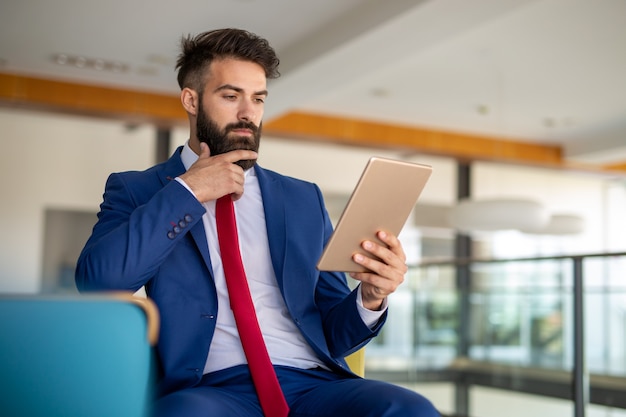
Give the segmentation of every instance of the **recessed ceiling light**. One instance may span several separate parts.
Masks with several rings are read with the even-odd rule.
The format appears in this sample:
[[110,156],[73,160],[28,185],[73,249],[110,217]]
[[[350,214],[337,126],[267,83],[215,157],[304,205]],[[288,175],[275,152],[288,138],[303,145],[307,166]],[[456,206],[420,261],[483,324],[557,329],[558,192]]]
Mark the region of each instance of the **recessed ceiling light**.
[[389,90],[382,88],[375,88],[371,90],[371,95],[375,97],[382,98],[389,97],[391,94]]
[[57,54],[53,56],[53,60],[56,64],[61,65],[67,65],[68,61],[68,56],[65,54]]
[[478,114],[482,115],[486,115],[490,112],[490,108],[486,105],[485,104],[481,104],[475,107]]
[[119,73],[127,72],[130,68],[127,64],[116,61],[107,60],[98,58],[90,58],[82,56],[64,54],[60,53],[52,56],[51,58],[53,62],[59,65],[68,66],[84,69],[91,69],[99,71],[109,71]]
[[111,71],[120,73],[122,72],[126,72],[129,70],[129,66],[120,62],[109,62],[106,68],[111,70]]
[[87,63],[87,59],[81,56],[74,58],[74,66],[75,66],[79,68],[83,68],[85,67]]
[[172,61],[170,57],[164,55],[158,54],[152,54],[147,57],[147,62],[160,65],[167,66],[171,65]]
[[159,69],[155,67],[151,66],[143,66],[138,68],[137,69],[137,73],[144,76],[157,76],[159,73]]
[[96,59],[95,61],[94,59],[93,68],[96,70],[104,70],[105,66],[105,62],[104,61],[100,59]]
[[552,117],[545,117],[542,121],[543,126],[547,128],[570,128],[576,126],[576,120],[573,118],[568,116],[560,118]]

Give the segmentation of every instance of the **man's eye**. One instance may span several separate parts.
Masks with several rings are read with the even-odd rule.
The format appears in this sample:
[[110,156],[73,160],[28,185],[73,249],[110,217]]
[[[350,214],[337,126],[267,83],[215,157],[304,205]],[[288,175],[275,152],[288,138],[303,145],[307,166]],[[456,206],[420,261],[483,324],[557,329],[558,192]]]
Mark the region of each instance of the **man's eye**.
[[264,103],[265,101],[265,99],[263,98],[257,98],[255,99],[257,103]]

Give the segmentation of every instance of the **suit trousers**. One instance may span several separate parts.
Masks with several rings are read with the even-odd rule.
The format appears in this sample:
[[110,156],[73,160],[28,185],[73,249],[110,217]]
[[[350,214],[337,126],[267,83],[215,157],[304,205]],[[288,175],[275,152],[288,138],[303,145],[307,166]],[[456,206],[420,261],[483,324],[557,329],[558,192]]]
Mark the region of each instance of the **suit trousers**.
[[[307,370],[275,365],[276,372],[290,409],[289,417],[440,417],[439,413],[427,399],[416,392],[385,382],[341,375],[320,368]],[[205,375],[198,386],[177,391],[158,399],[154,405],[154,417],[263,417],[247,365],[240,365]]]

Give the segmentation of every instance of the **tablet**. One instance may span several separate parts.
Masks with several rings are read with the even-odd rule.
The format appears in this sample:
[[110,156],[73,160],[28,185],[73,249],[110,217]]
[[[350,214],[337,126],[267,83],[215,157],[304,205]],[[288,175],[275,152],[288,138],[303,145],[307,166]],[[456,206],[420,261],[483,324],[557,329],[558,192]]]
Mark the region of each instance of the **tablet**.
[[432,172],[431,166],[378,157],[371,157],[368,162],[345,208],[338,221],[335,229],[326,245],[317,265],[318,270],[325,271],[360,272],[367,270],[352,260],[354,253],[366,253],[360,246],[365,239],[381,243],[376,237],[376,231],[383,230],[398,235],[406,222]]

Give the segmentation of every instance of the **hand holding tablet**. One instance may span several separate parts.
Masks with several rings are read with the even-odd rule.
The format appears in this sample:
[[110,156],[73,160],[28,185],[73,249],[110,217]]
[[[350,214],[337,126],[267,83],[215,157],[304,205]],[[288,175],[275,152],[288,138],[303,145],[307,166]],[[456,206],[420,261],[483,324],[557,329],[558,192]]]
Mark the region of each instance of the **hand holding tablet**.
[[356,252],[365,254],[360,245],[365,239],[381,243],[376,237],[376,232],[383,229],[398,236],[408,218],[432,172],[431,166],[378,157],[372,157],[368,162],[338,222],[334,232],[329,240],[317,265],[317,269],[325,271],[364,272],[364,268],[351,259]]

